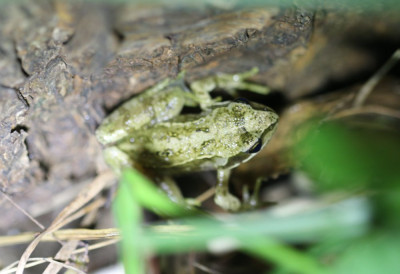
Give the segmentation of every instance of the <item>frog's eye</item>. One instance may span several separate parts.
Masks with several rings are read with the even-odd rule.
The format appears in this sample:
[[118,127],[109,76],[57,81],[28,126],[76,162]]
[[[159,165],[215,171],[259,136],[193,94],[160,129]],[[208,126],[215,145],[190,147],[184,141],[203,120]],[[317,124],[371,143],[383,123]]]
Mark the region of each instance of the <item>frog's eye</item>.
[[251,153],[256,153],[260,151],[262,147],[262,140],[260,139],[259,138],[255,144],[253,144],[253,146],[246,152]]
[[245,98],[240,97],[240,98],[235,99],[234,102],[239,103],[250,105],[250,102]]

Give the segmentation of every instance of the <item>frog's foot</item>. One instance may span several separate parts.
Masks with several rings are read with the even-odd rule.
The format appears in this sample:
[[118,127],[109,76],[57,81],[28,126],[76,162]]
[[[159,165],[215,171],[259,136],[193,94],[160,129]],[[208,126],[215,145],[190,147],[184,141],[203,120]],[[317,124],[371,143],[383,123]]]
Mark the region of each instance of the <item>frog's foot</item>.
[[255,187],[252,195],[250,195],[249,190],[247,185],[245,185],[244,184],[242,193],[243,197],[243,204],[242,209],[248,210],[249,209],[253,209],[257,208],[261,206],[259,195],[261,185],[264,178],[257,178],[255,185]]
[[219,206],[224,209],[228,211],[237,211],[240,209],[241,205],[241,203],[238,198],[227,192],[223,193],[218,193],[217,191],[214,198],[214,202]]

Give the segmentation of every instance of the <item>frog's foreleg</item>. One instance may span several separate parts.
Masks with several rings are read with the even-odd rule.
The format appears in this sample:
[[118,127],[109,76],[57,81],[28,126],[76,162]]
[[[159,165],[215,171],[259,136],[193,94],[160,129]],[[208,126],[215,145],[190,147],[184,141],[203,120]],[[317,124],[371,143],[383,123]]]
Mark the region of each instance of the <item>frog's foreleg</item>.
[[214,199],[215,203],[226,210],[232,211],[236,211],[240,209],[241,204],[238,198],[229,193],[229,185],[230,169],[218,169],[217,172],[217,180],[218,180],[215,192],[215,197]]
[[249,194],[249,190],[247,185],[245,185],[244,184],[242,193],[243,200],[243,204],[242,209],[252,209],[260,207],[261,204],[260,201],[259,195],[262,182],[264,178],[260,177],[261,178],[257,178],[253,192],[253,194],[251,195]]
[[113,146],[114,147],[109,147],[104,150],[103,153],[104,158],[106,162],[116,174],[118,176],[120,176],[122,172],[123,168],[131,168],[134,164],[130,157],[124,152],[118,148]]
[[216,84],[213,78],[209,77],[204,79],[193,82],[190,85],[190,89],[192,90],[193,94],[193,95],[200,106],[203,110],[212,105],[217,101],[220,99],[215,100],[210,96],[210,92],[214,90],[216,88]]

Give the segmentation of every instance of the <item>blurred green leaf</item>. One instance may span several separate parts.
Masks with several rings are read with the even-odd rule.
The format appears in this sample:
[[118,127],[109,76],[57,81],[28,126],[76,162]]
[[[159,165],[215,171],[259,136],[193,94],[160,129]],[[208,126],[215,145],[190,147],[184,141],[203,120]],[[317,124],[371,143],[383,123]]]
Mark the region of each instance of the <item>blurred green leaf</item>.
[[248,253],[264,259],[268,261],[273,262],[281,268],[285,269],[289,273],[297,273],[318,274],[331,273],[321,265],[312,257],[291,247],[285,245],[277,241],[270,238],[260,237],[251,241],[247,241],[244,243],[245,247],[241,249]]
[[[153,250],[159,253],[183,252],[190,250],[202,250],[212,247],[218,249],[224,249],[217,244],[231,244],[237,249],[244,243],[265,237],[277,239],[279,241],[295,243],[302,243],[317,242],[327,238],[348,238],[363,234],[367,231],[370,218],[369,204],[363,199],[351,199],[336,204],[326,205],[314,205],[317,207],[295,213],[281,216],[273,211],[261,211],[224,216],[220,216],[216,219],[212,218],[183,218],[175,221],[174,225],[159,224],[149,227],[144,231],[146,243]],[[250,247],[246,243],[246,248]]]
[[398,166],[400,162],[400,133],[392,126],[385,125],[385,121],[356,123],[345,123],[331,122],[312,127],[305,135],[304,139],[299,142],[295,149],[295,156],[304,171],[314,180],[316,189],[320,191],[342,191],[362,193],[368,194],[375,210],[375,224],[400,228],[400,220],[397,216],[400,211],[400,170]]
[[142,226],[142,206],[151,210],[161,215],[168,216],[181,216],[196,212],[171,201],[164,193],[145,177],[135,170],[128,169],[123,172],[116,198],[113,205],[113,211],[118,225],[121,231],[122,238],[120,250],[122,259],[126,273],[131,274],[136,274],[145,273],[145,256],[148,255],[150,248],[146,243],[143,237],[144,233]]
[[380,190],[391,188],[395,179],[400,178],[400,173],[398,167],[400,160],[400,141],[400,137],[397,133],[356,127],[338,123],[327,123],[321,126],[312,128],[308,132],[305,137],[297,146],[295,150],[295,157],[301,164],[303,169],[309,173],[318,183],[316,187],[321,190],[346,189],[351,189],[378,185]]
[[138,274],[145,273],[144,255],[142,237],[142,230],[141,226],[142,218],[141,208],[132,196],[129,187],[129,183],[125,177],[121,181],[117,195],[114,201],[113,208],[114,216],[121,231],[122,239],[120,247],[120,251],[126,274]]
[[221,251],[235,249],[242,249],[247,252],[256,255],[280,266],[298,273],[325,273],[315,259],[280,243],[279,241],[298,243],[316,241],[334,236],[341,237],[351,237],[362,234],[366,231],[369,220],[369,208],[363,199],[358,199],[343,201],[337,204],[327,205],[315,204],[314,208],[285,216],[276,215],[273,211],[261,211],[231,215],[222,215],[217,218],[201,217],[182,218],[162,224],[142,227],[141,222],[142,217],[140,206],[145,206],[151,210],[165,214],[188,213],[186,209],[169,200],[168,197],[138,172],[131,170],[126,170],[123,174],[114,207],[115,214],[122,233],[123,239],[121,244],[122,258],[127,273],[143,273],[145,257],[149,252],[166,253],[173,253],[200,250]]
[[347,247],[342,250],[340,254],[336,254],[337,260],[332,264],[332,269],[335,274],[359,273],[366,274],[374,274],[378,273],[393,274],[400,273],[400,262],[399,258],[400,246],[400,235],[396,234],[386,234],[387,232],[380,231],[379,233],[372,234],[357,240],[347,243]]

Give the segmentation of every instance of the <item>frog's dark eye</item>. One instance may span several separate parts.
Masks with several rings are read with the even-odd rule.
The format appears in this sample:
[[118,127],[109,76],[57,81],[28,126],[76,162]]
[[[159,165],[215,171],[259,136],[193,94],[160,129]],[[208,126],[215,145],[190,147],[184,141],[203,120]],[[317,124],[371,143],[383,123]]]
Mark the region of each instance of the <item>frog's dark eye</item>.
[[250,105],[250,102],[245,98],[240,97],[240,98],[235,99],[234,102],[239,103]]
[[253,146],[246,152],[249,153],[256,153],[260,151],[262,147],[262,140],[260,139],[259,138],[255,144],[253,144]]

